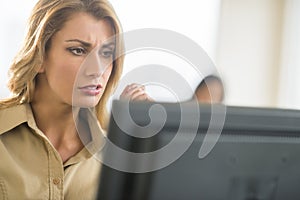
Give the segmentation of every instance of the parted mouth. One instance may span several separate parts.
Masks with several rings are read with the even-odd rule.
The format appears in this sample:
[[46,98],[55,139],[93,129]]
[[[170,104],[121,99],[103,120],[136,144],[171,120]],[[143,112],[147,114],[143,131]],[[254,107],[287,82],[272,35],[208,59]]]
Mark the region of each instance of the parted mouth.
[[98,85],[88,85],[80,87],[77,88],[81,89],[94,90],[98,90],[102,88],[102,85],[100,84],[96,84]]
[[100,84],[93,84],[91,85],[87,85],[80,87],[78,87],[78,91],[79,90],[84,94],[88,96],[96,96],[100,94],[102,90],[103,86]]

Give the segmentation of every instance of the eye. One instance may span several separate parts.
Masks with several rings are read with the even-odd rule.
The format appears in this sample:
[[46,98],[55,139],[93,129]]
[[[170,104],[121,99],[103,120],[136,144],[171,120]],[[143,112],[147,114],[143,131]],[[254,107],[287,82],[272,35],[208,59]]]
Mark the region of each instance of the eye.
[[112,58],[114,54],[114,51],[112,50],[104,50],[99,53],[101,53],[101,57],[102,56],[105,58]]
[[84,48],[78,47],[71,47],[73,48],[68,48],[68,52],[69,51],[73,54],[77,56],[81,56],[86,54],[86,50]]

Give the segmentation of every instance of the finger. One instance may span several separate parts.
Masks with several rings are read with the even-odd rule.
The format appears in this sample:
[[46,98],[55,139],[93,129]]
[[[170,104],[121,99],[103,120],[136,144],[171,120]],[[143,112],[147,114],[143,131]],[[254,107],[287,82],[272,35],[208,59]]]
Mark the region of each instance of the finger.
[[132,98],[131,97],[131,101],[147,101],[148,97],[147,94],[144,93],[144,94],[139,95]]
[[124,97],[128,96],[128,94],[134,87],[135,89],[135,84],[129,84],[131,85],[127,85],[122,92],[120,96],[120,97]]
[[137,94],[135,93],[140,92],[145,90],[145,86],[139,84],[133,83],[131,84],[126,86],[122,93],[121,92],[120,98],[123,99],[131,99],[134,94],[137,95]]
[[145,91],[145,87],[142,85],[133,85],[127,92],[126,94],[129,96],[131,96],[137,92],[144,92]]
[[135,97],[130,100],[138,100],[149,101],[154,102],[154,98],[153,100],[147,93],[145,93],[141,95],[138,95]]
[[127,85],[123,91],[123,93],[127,93],[132,90],[133,87],[134,89],[134,84],[129,84],[131,85]]
[[147,95],[147,99],[145,100],[149,101],[154,102],[154,99]]
[[140,96],[144,95],[145,93],[145,92],[142,88],[138,88],[138,89],[134,91],[131,95],[130,99],[135,99],[139,97]]

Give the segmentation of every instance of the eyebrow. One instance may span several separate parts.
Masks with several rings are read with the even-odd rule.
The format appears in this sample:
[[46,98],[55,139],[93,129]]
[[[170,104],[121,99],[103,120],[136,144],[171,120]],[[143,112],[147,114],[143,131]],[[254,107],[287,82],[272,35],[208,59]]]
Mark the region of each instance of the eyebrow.
[[[93,44],[77,39],[69,39],[71,40],[66,40],[66,42],[78,42],[82,44],[83,46],[87,47],[91,47],[92,45]],[[115,42],[110,42],[106,44],[103,44],[101,48],[107,48],[111,46],[115,46]]]
[[80,43],[84,46],[87,47],[91,47],[91,43],[86,42],[78,39],[69,39],[71,40],[66,40],[66,42],[76,42]]

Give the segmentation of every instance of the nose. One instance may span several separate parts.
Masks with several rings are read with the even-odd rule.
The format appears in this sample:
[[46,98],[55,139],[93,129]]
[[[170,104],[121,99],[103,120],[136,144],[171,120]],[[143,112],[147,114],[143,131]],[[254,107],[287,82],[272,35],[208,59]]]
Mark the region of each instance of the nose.
[[91,51],[85,59],[82,65],[83,66],[81,66],[85,73],[83,73],[87,76],[96,77],[101,77],[104,72],[106,67],[104,63],[105,62],[102,62],[97,50],[98,49],[93,49],[95,50]]

